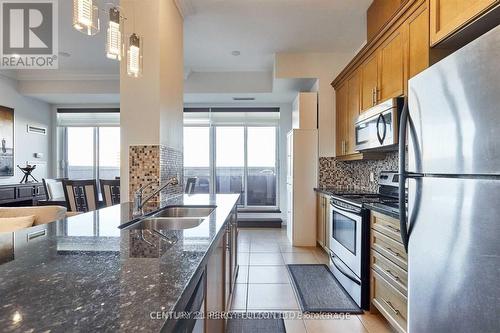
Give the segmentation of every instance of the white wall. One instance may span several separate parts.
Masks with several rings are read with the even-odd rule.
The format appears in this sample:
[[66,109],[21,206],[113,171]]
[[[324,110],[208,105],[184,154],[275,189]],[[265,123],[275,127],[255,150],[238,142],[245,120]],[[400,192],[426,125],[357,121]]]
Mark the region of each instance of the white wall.
[[333,80],[347,64],[351,60],[355,53],[353,52],[333,53],[278,53],[275,57],[275,78],[318,78],[316,88],[318,92],[319,104],[319,157],[330,157],[335,155],[335,101],[334,90],[330,84]]
[[[17,81],[1,76],[0,77],[0,105],[14,109],[15,125],[14,150],[14,158],[15,170],[14,177],[10,177],[0,178],[0,184],[7,184],[18,183],[24,174],[17,168],[17,164],[24,166],[27,161],[32,162],[38,161],[46,163],[43,172],[41,167],[34,174],[45,178],[52,177],[53,162],[52,155],[52,134],[54,127],[52,121],[52,112],[49,104],[22,95],[17,91]],[[27,124],[37,125],[48,128],[48,135],[43,135],[27,133]],[[34,159],[34,153],[43,153],[43,159]]]

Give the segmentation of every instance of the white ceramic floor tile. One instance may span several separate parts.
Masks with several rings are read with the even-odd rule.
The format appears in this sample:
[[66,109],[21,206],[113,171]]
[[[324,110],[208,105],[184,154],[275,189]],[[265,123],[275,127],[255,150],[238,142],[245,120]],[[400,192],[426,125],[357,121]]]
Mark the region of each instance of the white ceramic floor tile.
[[282,254],[285,264],[317,264],[319,263],[313,253],[295,253],[291,252],[293,253],[282,253]]
[[249,265],[249,261],[250,253],[239,252],[237,256],[237,259],[238,265]]
[[294,310],[298,309],[298,305],[295,296],[294,292],[290,284],[248,284],[248,297],[247,310],[275,310],[279,311],[288,310]]
[[257,243],[252,242],[250,246],[250,252],[255,253],[253,252],[259,253],[263,252],[280,253],[280,249],[279,245],[275,242],[255,242]]
[[238,271],[237,280],[236,278],[236,283],[240,284],[241,283],[248,283],[248,270],[249,266],[247,265],[240,265]]
[[256,283],[261,284],[290,283],[289,275],[285,266],[250,266],[249,271],[248,283]]
[[233,296],[231,309],[234,310],[246,310],[247,304],[247,296],[248,284],[235,284],[234,294]]
[[279,253],[251,253],[250,258],[250,262],[249,260],[250,265],[284,265],[283,259],[281,254]]
[[286,333],[307,333],[303,320],[299,320],[285,319],[284,321],[285,325]]
[[341,319],[343,318],[335,319],[308,319],[304,320],[305,325],[308,333],[368,333],[359,319],[355,315],[351,315],[348,319]]

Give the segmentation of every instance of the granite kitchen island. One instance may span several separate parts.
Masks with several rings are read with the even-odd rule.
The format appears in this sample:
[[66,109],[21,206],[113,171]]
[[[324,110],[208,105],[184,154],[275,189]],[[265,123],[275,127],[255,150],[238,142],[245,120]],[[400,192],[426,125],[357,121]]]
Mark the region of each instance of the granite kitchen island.
[[[216,206],[215,210],[196,227],[182,230],[161,230],[165,235],[176,241],[172,244],[154,233],[133,229],[119,229],[138,221],[133,217],[131,203],[126,203],[12,233],[0,234],[0,326],[2,332],[89,332],[93,331],[106,332],[154,332],[175,330],[176,321],[158,313],[167,313],[171,311],[183,311],[190,302],[194,289],[200,285],[211,256],[217,248],[226,249],[221,243],[227,236],[229,225],[236,225],[236,206],[239,196],[235,194],[206,195],[198,194],[181,196],[159,204],[152,204],[145,208],[146,214],[150,214],[168,206],[179,205],[209,205]],[[236,272],[227,275],[232,279]]]

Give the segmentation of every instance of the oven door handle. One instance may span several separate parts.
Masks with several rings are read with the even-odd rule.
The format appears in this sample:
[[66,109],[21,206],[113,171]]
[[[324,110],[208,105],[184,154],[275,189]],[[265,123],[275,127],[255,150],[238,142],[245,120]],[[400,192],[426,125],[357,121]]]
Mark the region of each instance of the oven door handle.
[[333,201],[330,201],[331,206],[336,209],[341,211],[358,215],[360,214],[360,210],[350,209],[336,205]]
[[361,282],[356,278],[352,275],[347,272],[339,265],[338,261],[340,261],[339,259],[332,254],[331,253],[331,257],[333,265],[345,276],[350,280],[357,284],[357,285],[361,285]]

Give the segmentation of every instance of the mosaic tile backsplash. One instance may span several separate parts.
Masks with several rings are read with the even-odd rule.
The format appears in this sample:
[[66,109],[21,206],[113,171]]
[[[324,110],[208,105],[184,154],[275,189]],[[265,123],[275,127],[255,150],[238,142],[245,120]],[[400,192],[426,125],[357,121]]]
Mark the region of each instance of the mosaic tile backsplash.
[[[163,200],[183,193],[183,153],[175,149],[162,145],[140,145],[129,147],[129,198],[133,202],[133,195],[135,190],[153,181],[159,181],[162,185],[170,178],[175,176],[179,179],[179,184],[175,186],[169,186],[162,192],[160,197],[156,197],[151,200],[156,201]],[[152,188],[146,191],[145,196],[152,191],[158,188],[158,186],[152,186]]]
[[[334,158],[326,157],[321,157],[319,161],[319,187],[343,187],[351,189],[357,189],[367,191],[378,191],[378,176],[381,171],[397,171],[399,160],[398,152],[391,152],[387,154],[385,159],[381,160],[355,161],[339,161]],[[375,175],[375,182],[370,182],[370,174],[372,171]]]

